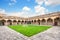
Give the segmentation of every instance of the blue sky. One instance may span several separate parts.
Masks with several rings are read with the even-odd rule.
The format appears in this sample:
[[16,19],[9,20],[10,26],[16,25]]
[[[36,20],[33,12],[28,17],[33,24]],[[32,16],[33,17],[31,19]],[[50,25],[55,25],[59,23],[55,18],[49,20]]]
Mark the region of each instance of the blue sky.
[[60,0],[0,0],[0,12],[2,13],[6,13],[4,14],[10,15],[22,17],[29,17],[41,15],[46,14],[52,12],[59,12],[60,10]]

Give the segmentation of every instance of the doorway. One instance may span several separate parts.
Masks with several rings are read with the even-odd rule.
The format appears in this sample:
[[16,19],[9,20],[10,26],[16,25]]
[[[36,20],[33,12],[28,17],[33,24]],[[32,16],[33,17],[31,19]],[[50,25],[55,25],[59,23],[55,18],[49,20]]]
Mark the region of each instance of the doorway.
[[58,24],[58,22],[54,22],[54,26],[57,26]]
[[56,26],[60,24],[60,17],[56,17],[54,20],[54,25]]
[[0,21],[0,26],[1,26],[5,25],[3,21]]

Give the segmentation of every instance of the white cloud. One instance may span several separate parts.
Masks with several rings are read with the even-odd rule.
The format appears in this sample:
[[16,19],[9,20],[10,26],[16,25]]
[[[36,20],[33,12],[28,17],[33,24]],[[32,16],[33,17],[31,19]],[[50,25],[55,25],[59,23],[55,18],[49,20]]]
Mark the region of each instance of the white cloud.
[[60,0],[35,0],[38,5],[36,6],[35,7],[35,12],[39,15],[49,13],[48,11],[49,10],[45,8],[40,5],[43,5],[43,3],[47,6],[55,6],[60,5]]
[[38,6],[35,6],[35,12],[40,15],[47,13],[49,11],[45,8],[40,6],[41,5],[36,5]]
[[23,11],[30,11],[31,9],[29,7],[25,6],[24,8],[23,6]]
[[8,13],[9,15],[14,16],[14,15],[17,16],[26,18],[36,16],[44,14],[47,12],[47,9],[38,5],[36,6],[35,7],[35,11],[36,12],[32,13],[30,8],[25,6],[26,7],[23,7],[21,12],[20,12]]
[[5,13],[5,10],[0,8],[0,13]]
[[36,0],[36,2],[40,5],[42,5],[44,1],[45,0]]
[[46,5],[60,5],[60,0],[34,0],[38,3],[36,4],[42,5],[44,3]]
[[21,11],[23,12],[20,12],[8,13],[9,16],[16,16],[20,17],[27,18],[32,16],[33,15],[29,13],[31,12],[27,12]]
[[[15,16],[24,17],[25,18],[36,16],[39,15],[40,13],[38,14],[38,12],[37,11],[41,11],[39,8],[41,7],[38,8],[38,9],[36,9],[36,13],[35,12],[34,13],[31,12],[31,9],[28,7],[25,6],[25,7],[23,7],[21,12],[14,12],[14,13],[9,13],[9,15],[11,15],[14,16],[15,15]],[[43,8],[43,9],[41,13],[46,9]],[[41,8],[42,9],[42,8]],[[39,10],[38,10],[39,9]]]
[[45,0],[45,4],[48,5],[60,5],[60,0]]
[[26,6],[24,7],[23,7],[21,12],[17,12],[7,14],[10,15],[15,16],[13,15],[17,16],[27,18],[32,16],[30,15],[32,15],[30,11],[32,10],[28,7]]
[[25,6],[26,7],[23,7],[21,12],[17,12],[9,13],[5,12],[5,10],[0,8],[0,13],[7,14],[9,16],[15,16],[27,18],[33,16],[30,11],[32,10],[30,8]]

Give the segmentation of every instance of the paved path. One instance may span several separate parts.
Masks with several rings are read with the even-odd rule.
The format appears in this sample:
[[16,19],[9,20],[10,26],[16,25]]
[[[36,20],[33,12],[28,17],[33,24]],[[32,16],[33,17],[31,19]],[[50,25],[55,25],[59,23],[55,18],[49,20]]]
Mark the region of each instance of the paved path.
[[60,27],[55,26],[51,28],[44,32],[43,32],[31,37],[32,40],[60,40]]
[[27,37],[26,37],[23,35],[11,29],[6,26],[0,26],[0,40],[27,40],[29,38]]
[[48,30],[41,33],[40,33],[28,38],[28,37],[25,36],[11,29],[6,26],[0,26],[0,40],[60,40],[60,27],[53,27],[49,29]]

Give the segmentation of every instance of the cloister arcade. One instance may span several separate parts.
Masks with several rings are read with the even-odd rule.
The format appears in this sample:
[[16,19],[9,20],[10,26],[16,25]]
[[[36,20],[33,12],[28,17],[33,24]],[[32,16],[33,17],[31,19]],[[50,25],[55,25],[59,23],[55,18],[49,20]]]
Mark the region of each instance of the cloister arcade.
[[[0,17],[0,25],[17,25],[17,24],[37,24],[37,25],[60,25],[60,13],[56,13],[56,15],[52,15],[51,13],[50,17],[47,16],[47,17],[39,17],[39,18],[36,18],[37,17],[29,18],[29,19],[27,18],[24,20],[23,19],[14,19],[12,20],[12,19],[6,19],[4,17]],[[40,18],[42,18],[40,19]],[[43,15],[42,15],[43,16]],[[51,15],[52,15],[52,16]],[[28,20],[27,20],[28,19]],[[37,20],[36,20],[37,19]]]

